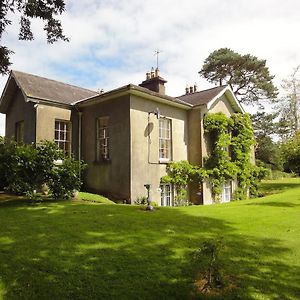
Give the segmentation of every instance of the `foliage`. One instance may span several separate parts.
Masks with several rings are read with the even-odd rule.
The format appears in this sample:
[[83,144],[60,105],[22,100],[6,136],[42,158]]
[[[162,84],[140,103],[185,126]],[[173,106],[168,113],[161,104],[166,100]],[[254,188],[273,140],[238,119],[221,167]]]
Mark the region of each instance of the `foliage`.
[[276,119],[280,114],[277,112],[268,114],[264,112],[258,112],[255,114],[251,115],[252,127],[253,127],[256,141],[255,154],[256,159],[262,161],[268,169],[278,170],[282,170],[282,162],[280,152],[280,144],[273,141],[272,136],[277,134],[281,134],[283,128],[281,122],[277,122]]
[[162,177],[162,182],[174,184],[181,196],[181,191],[185,190],[189,182],[193,181],[198,183],[203,182],[204,178],[209,178],[212,188],[212,190],[215,201],[220,201],[222,186],[226,181],[236,179],[238,184],[235,194],[236,199],[247,198],[249,190],[252,196],[256,194],[258,183],[267,173],[267,168],[256,166],[251,161],[251,156],[253,152],[253,146],[255,142],[253,132],[249,115],[237,113],[229,117],[222,113],[217,113],[213,114],[207,113],[204,118],[204,130],[208,144],[210,144],[210,154],[205,160],[204,167],[194,166],[185,161],[170,163],[167,167],[167,176]]
[[[83,163],[65,155],[62,151],[59,150],[55,143],[47,141],[42,142],[36,146],[32,145],[18,144],[14,141],[6,140],[2,139],[0,143],[0,164],[1,188],[6,188],[10,191],[17,194],[28,194],[33,195],[35,191],[44,183],[48,185],[52,194],[56,198],[69,198],[74,190],[79,190],[81,185],[81,172],[84,167]],[[54,162],[59,159],[63,162],[61,165],[55,167]],[[4,180],[2,182],[2,176]]]
[[278,133],[278,129],[280,125],[278,123],[275,119],[279,116],[279,112],[271,113],[267,113],[263,111],[259,111],[249,117],[251,117],[251,121],[254,132],[256,138],[259,136],[269,136],[269,137]]
[[147,203],[147,197],[145,196],[141,196],[139,197],[135,200],[135,204],[138,205],[146,205]]
[[167,175],[162,177],[161,180],[162,183],[169,183],[174,185],[176,189],[175,203],[179,206],[186,205],[188,204],[186,191],[188,183],[193,181],[197,182],[201,182],[205,178],[208,176],[204,170],[198,166],[191,165],[188,161],[180,161],[178,162],[172,162],[167,165]]
[[[44,30],[46,33],[48,43],[52,43],[58,40],[68,41],[68,38],[63,33],[61,21],[54,17],[62,14],[65,9],[65,5],[64,0],[32,0],[28,1],[22,0],[8,0],[0,2],[0,41],[7,26],[13,24],[9,17],[11,13],[20,13],[21,15],[19,25],[20,23],[19,40],[33,40],[34,38],[31,27],[31,19],[40,19],[45,22]],[[0,46],[0,74],[6,74],[11,63],[9,57],[13,52],[4,46]]]
[[77,161],[70,157],[65,157],[63,160],[61,165],[55,166],[52,168],[48,176],[49,178],[47,182],[48,185],[52,194],[55,199],[70,199],[74,192],[80,190],[81,184],[81,173],[83,169],[83,164],[81,161]]
[[294,137],[290,138],[286,143],[282,144],[281,149],[283,163],[284,171],[289,172],[293,172],[299,175],[300,173],[300,132],[297,132]]
[[228,48],[221,48],[211,53],[205,60],[201,70],[199,73],[210,82],[221,85],[226,84],[230,86],[234,93],[241,102],[247,104],[257,104],[261,105],[260,101],[268,99],[273,101],[277,96],[277,88],[273,85],[272,81],[274,77],[269,74],[269,70],[266,66],[266,60],[261,60],[256,57],[249,54],[243,55],[239,54]]
[[276,109],[280,114],[281,134],[284,140],[292,136],[299,131],[300,117],[300,80],[299,73],[300,67],[299,65],[287,79],[283,80],[282,86],[283,92],[283,96],[277,101],[277,105]]
[[229,147],[231,143],[231,135],[229,130],[233,125],[232,119],[227,117],[222,113],[218,113],[214,114],[207,114],[204,118],[204,128],[206,135],[207,140],[211,142],[211,153],[206,160],[205,164],[205,168],[209,176],[213,191],[215,200],[218,201],[220,200],[221,189],[221,185],[228,180],[235,178],[238,171],[234,163],[232,163],[229,152]]
[[220,252],[224,247],[222,240],[209,240],[203,242],[200,248],[196,250],[193,254],[193,259],[194,263],[199,269],[199,270],[205,278],[206,282],[202,288],[202,290],[208,290],[222,287],[224,285],[224,281],[223,276],[221,271],[222,267],[220,256]]

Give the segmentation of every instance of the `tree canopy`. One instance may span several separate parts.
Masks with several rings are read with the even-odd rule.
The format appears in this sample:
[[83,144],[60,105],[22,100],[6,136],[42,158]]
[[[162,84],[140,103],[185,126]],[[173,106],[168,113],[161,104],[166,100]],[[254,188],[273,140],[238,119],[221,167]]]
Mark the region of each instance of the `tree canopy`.
[[[61,23],[55,16],[60,15],[65,9],[65,5],[64,0],[29,0],[31,1],[23,0],[4,0],[0,2],[0,40],[1,40],[5,31],[6,27],[13,23],[9,17],[10,13],[21,13],[20,20],[19,40],[33,40],[34,38],[31,28],[31,19],[38,18],[45,22],[43,29],[45,30],[47,37],[47,42],[50,44],[58,40],[68,41],[68,38],[64,35]],[[10,64],[10,55],[14,52],[3,45],[0,45],[0,73],[4,74],[8,73]]]
[[221,48],[212,52],[205,60],[201,70],[198,73],[212,83],[222,85],[226,84],[230,86],[237,98],[244,104],[257,104],[262,107],[261,101],[266,100],[274,100],[277,96],[277,90],[272,81],[274,77],[270,75],[269,70],[266,66],[266,60],[261,60],[256,57],[249,54],[243,55],[239,54],[228,48]]
[[294,135],[299,131],[300,127],[300,79],[299,75],[300,65],[294,69],[292,74],[287,78],[282,81],[282,86],[283,96],[277,100],[277,109],[280,115],[280,121],[283,125],[284,132],[286,137],[290,137]]

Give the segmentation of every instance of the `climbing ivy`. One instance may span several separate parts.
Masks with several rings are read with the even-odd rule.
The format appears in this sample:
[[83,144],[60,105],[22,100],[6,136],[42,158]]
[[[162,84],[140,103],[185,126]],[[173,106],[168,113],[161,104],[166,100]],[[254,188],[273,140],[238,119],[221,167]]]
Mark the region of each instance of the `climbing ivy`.
[[191,182],[202,182],[207,176],[206,171],[198,166],[192,165],[187,161],[181,161],[177,162],[172,162],[167,165],[167,175],[162,177],[161,180],[162,183],[168,183],[173,184],[176,190],[176,194],[175,201],[178,206],[187,204],[187,196],[186,192],[188,183]]
[[208,146],[211,154],[207,158],[205,161],[204,167],[206,170],[209,177],[213,192],[215,200],[218,201],[220,200],[221,190],[222,184],[228,180],[231,180],[235,178],[238,172],[236,165],[231,161],[229,150],[231,145],[231,137],[230,128],[234,126],[232,119],[227,117],[222,113],[217,113],[215,114],[209,114],[205,115],[204,120],[204,131],[206,135],[206,139],[210,142]]
[[222,113],[217,113],[213,114],[207,113],[204,118],[204,131],[210,155],[205,158],[203,167],[191,165],[187,161],[175,162],[170,163],[167,167],[167,175],[160,180],[165,183],[172,183],[176,188],[179,195],[186,189],[188,183],[192,181],[202,183],[204,179],[208,178],[211,184],[215,201],[219,201],[222,189],[222,184],[229,180],[236,180],[238,186],[234,194],[235,199],[247,198],[248,194],[256,195],[258,182],[266,175],[266,169],[255,165],[251,160],[252,151],[252,147],[255,143],[253,132],[249,115],[245,114],[236,113],[229,117]]

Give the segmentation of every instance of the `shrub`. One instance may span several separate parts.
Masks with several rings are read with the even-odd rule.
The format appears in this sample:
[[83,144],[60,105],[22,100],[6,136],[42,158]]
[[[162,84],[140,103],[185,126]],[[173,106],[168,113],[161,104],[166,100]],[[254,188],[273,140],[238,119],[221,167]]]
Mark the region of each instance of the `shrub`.
[[[23,144],[19,145],[14,141],[2,139],[0,141],[0,177],[1,181],[0,188],[6,188],[7,190],[16,194],[22,194],[33,195],[35,191],[43,184],[47,184],[54,198],[70,198],[74,190],[79,190],[81,186],[81,172],[85,166],[83,163],[65,155],[53,142],[45,141],[36,146]],[[62,159],[62,163],[59,167],[54,164],[54,160]]]

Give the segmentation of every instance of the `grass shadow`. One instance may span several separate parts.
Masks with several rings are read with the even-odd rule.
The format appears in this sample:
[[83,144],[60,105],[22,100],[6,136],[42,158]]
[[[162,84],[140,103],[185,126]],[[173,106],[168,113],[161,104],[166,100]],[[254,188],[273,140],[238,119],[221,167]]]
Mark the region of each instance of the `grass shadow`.
[[[195,277],[197,266],[193,265],[189,258],[191,253],[200,247],[201,243],[208,239],[223,238],[226,247],[222,257],[226,273],[235,275],[239,286],[234,292],[214,297],[218,299],[255,299],[260,294],[273,299],[297,299],[299,276],[299,269],[276,259],[290,251],[276,238],[261,238],[238,233],[234,224],[218,217],[204,216],[200,207],[181,209],[164,208],[149,213],[132,206],[91,205],[68,202],[58,203],[44,203],[46,210],[32,210],[30,205],[26,204],[3,207],[0,211],[0,264],[1,268],[0,289],[0,298],[7,299],[180,299],[206,299],[205,295],[193,292]],[[60,214],[51,213],[57,205]],[[196,215],[190,215],[191,208]]]

